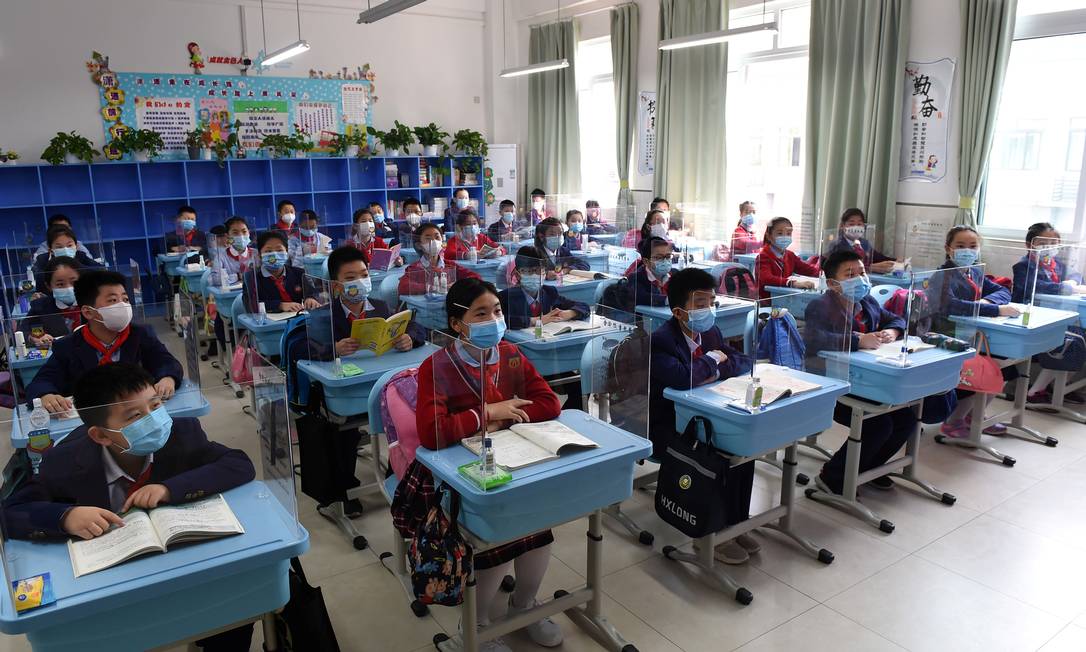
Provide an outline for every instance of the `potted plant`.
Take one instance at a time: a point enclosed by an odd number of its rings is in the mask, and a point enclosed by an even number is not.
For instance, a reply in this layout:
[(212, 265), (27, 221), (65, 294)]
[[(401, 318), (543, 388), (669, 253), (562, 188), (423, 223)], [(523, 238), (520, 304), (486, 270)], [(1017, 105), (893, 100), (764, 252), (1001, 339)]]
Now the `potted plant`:
[(357, 128), (346, 134), (337, 134), (333, 137), (331, 146), (333, 154), (338, 156), (357, 157), (361, 157), (368, 153), (368, 146), (366, 132), (360, 128)]
[(431, 167), (431, 173), (433, 180), (433, 185), (439, 187), (444, 187), (452, 185), (452, 170), (451, 159), (447, 158), (443, 158)]
[(19, 158), (19, 154), (13, 150), (8, 150), (6, 151), (0, 150), (0, 163), (4, 163), (12, 165), (16, 164)]
[(213, 141), (211, 131), (198, 126), (193, 130), (186, 133), (186, 146), (190, 160), (211, 160), (213, 152), (212, 151)]
[(295, 158), (305, 158), (313, 146), (311, 134), (303, 129), (299, 124), (294, 124), (294, 133), (289, 136), (291, 146), (290, 150)]
[(130, 153), (136, 162), (148, 162), (157, 155), (165, 146), (160, 134), (152, 130), (146, 129), (125, 129), (112, 143), (123, 153)]
[(488, 151), (487, 143), (481, 133), (473, 130), (465, 129), (456, 132), (453, 136), (453, 140), (451, 146), (452, 151), (459, 155), (474, 156), (485, 157)]
[(415, 142), (415, 137), (410, 127), (406, 126), (398, 121), (394, 121), (394, 127), (388, 131), (381, 131), (377, 130), (372, 127), (367, 127), (367, 133), (377, 138), (381, 143), (385, 155), (391, 157), (402, 156), (410, 145)]
[(468, 158), (460, 162), (459, 167), (462, 174), (462, 179), (460, 183), (463, 185), (478, 185), (478, 180), (479, 164), (475, 158)]
[(214, 152), (215, 156), (219, 163), (219, 167), (225, 167), (225, 161), (232, 153), (239, 158), (244, 158), (244, 151), (240, 146), (240, 142), (239, 135), (241, 127), (241, 120), (236, 120), (233, 125), (228, 136), (224, 139), (212, 140), (210, 144), (210, 151)]
[(432, 122), (428, 126), (416, 126), (413, 131), (418, 140), (419, 144), (422, 145), (422, 155), (429, 157), (437, 156), (438, 150), (438, 144), (445, 148), (444, 139), (450, 135), (442, 130)]
[(95, 150), (90, 140), (72, 131), (68, 133), (58, 132), (51, 140), (48, 146), (42, 153), (40, 158), (54, 165), (65, 163), (73, 164), (82, 162), (91, 163), (95, 156)]

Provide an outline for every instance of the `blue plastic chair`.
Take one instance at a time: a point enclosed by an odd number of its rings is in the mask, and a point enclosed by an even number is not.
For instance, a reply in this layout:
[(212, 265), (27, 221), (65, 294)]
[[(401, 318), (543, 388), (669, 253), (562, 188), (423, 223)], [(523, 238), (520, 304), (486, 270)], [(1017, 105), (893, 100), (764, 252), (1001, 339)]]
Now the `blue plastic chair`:
[(599, 305), (602, 300), (605, 291), (607, 287), (617, 284), (621, 280), (616, 278), (614, 279), (607, 279), (598, 284), (595, 290), (593, 300), (595, 304)]
[(383, 278), (374, 294), (376, 298), (384, 302), (392, 308), (395, 309), (400, 303), (399, 299), (398, 288), (400, 277), (389, 274)]
[(509, 256), (498, 265), (496, 272), (495, 285), (498, 290), (509, 288), (508, 277), (508, 268), (510, 264), (513, 264), (513, 257)]
[(887, 284), (882, 284), (873, 287), (870, 292), (871, 295), (878, 300), (880, 305), (883, 307), (899, 288), (898, 286)]

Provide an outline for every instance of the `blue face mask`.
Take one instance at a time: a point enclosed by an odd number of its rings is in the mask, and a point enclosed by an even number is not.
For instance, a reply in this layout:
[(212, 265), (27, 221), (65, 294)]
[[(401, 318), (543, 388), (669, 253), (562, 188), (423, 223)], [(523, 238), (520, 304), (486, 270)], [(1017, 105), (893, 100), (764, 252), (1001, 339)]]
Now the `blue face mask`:
[(652, 263), (652, 271), (654, 276), (658, 279), (662, 279), (668, 275), (672, 266), (671, 260), (663, 260)]
[(76, 303), (75, 293), (73, 287), (66, 287), (64, 288), (56, 288), (52, 290), (53, 297), (60, 303), (70, 306)]
[(373, 217), (376, 223), (383, 223), (385, 219), (384, 214), (382, 213), (372, 213)]
[(473, 243), (475, 239), (479, 233), (479, 228), (476, 224), (462, 227), (461, 234), (462, 239)]
[(342, 282), (343, 290), (341, 296), (344, 301), (350, 304), (354, 305), (365, 301), (372, 290), (372, 281), (370, 277)]
[(283, 268), (288, 260), (288, 256), (287, 252), (270, 252), (262, 255), (262, 263), (264, 268), (270, 271), (276, 271)]
[(248, 235), (237, 235), (232, 237), (231, 243), (234, 249), (240, 253), (246, 249), (250, 243), (250, 239)]
[(526, 274), (521, 276), (520, 285), (523, 289), (533, 296), (538, 295), (542, 284), (542, 279), (540, 275), (536, 274)]
[(548, 250), (553, 251), (557, 251), (561, 246), (563, 242), (563, 236), (559, 235), (555, 236), (547, 236), (545, 240), (545, 245)]
[(741, 219), (742, 224), (746, 227), (752, 226), (755, 222), (755, 214), (751, 213), (743, 216)]
[(53, 257), (70, 257), (74, 258), (76, 255), (76, 251), (77, 251), (75, 247), (61, 247), (52, 249)]
[(513, 221), (515, 216), (513, 212), (505, 212), (501, 214), (502, 221), (506, 224), (511, 224)]
[(773, 239), (774, 246), (778, 249), (782, 251), (786, 249), (792, 244), (792, 236), (779, 236)]
[(715, 312), (712, 307), (708, 308), (687, 311), (688, 315), (687, 325), (693, 332), (703, 333), (712, 328), (715, 322)]
[(569, 225), (570, 232), (577, 234), (581, 233), (584, 229), (584, 224), (581, 222), (574, 222)]
[(469, 205), (469, 198), (456, 198), (456, 205), (458, 209), (466, 209)]
[(309, 238), (316, 236), (318, 230), (312, 229), (299, 228), (299, 231), (302, 236)]
[(190, 232), (194, 230), (196, 226), (196, 221), (189, 219), (182, 219), (180, 222), (181, 227), (184, 232)]
[(143, 417), (124, 427), (120, 430), (106, 429), (115, 432), (120, 432), (128, 443), (129, 447), (121, 452), (136, 456), (145, 456), (156, 452), (162, 448), (168, 440), (172, 429), (173, 421), (164, 404)]
[(858, 302), (868, 296), (871, 289), (871, 285), (866, 276), (858, 276), (839, 281), (841, 294), (850, 299), (854, 302)]
[(484, 322), (468, 323), (469, 331), (469, 340), (471, 344), (479, 348), (488, 349), (497, 345), (504, 335), (506, 330), (504, 319), (498, 319)]
[(973, 265), (979, 257), (980, 253), (979, 249), (972, 249), (963, 248), (953, 250), (951, 258), (957, 267), (965, 267)]

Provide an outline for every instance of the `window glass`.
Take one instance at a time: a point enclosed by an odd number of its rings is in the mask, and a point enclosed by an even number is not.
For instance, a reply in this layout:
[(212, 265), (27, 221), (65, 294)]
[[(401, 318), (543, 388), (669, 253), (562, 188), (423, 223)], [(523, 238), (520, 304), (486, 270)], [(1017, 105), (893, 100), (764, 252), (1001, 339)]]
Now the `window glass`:
[(613, 207), (617, 199), (619, 180), (617, 175), (613, 67), (609, 37), (581, 41), (578, 45), (576, 65), (578, 96), (581, 161), (582, 192), (585, 197), (596, 199), (604, 207)]

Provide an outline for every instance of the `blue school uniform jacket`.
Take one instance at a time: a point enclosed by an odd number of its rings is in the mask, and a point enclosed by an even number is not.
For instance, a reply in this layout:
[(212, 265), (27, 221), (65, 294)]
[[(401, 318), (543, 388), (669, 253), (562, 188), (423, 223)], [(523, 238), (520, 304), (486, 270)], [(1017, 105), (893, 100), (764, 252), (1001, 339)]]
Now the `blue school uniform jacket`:
[[(288, 355), (292, 363), (301, 360), (331, 360), (335, 357), (334, 350), (334, 343), (351, 335), (351, 325), (339, 299), (334, 299), (330, 306), (324, 306), (312, 311), (306, 327), (308, 337), (292, 348)], [(376, 317), (387, 318), (396, 313), (382, 300), (371, 298), (366, 300), (368, 305), (365, 311), (365, 318)], [(414, 349), (427, 343), (427, 330), (412, 319), (409, 323), (406, 334), (410, 336)]]
[(704, 355), (694, 358), (678, 320), (673, 317), (651, 334), (651, 350), (649, 388), (649, 436), (653, 443), (653, 455), (659, 458), (677, 431), (673, 401), (664, 397), (664, 388), (689, 389), (705, 383), (711, 379), (722, 380), (748, 372), (752, 369), (752, 359), (727, 345), (719, 328), (715, 326), (701, 334), (700, 346), (704, 352), (719, 350), (728, 355), (727, 360), (719, 364), (711, 357)]
[(839, 299), (841, 295), (832, 291), (828, 291), (811, 302), (806, 310), (805, 319), (804, 339), (808, 348), (807, 357), (809, 361), (814, 361), (819, 351), (841, 351), (846, 333), (850, 334), (850, 351), (859, 350), (859, 339), (862, 334), (887, 329), (897, 329), (904, 335), (907, 326), (904, 318), (885, 309), (875, 297), (869, 295), (859, 302), (859, 313), (848, 314), (848, 309)]
[[(927, 292), (930, 304), (935, 310), (944, 315), (972, 315), (976, 305), (980, 317), (998, 317), (998, 307), (1010, 302), (1011, 294), (1007, 289), (984, 276), (980, 269), (974, 267), (965, 269), (939, 273), (932, 276)], [(980, 288), (980, 297), (991, 303), (979, 303), (972, 285), (968, 282), (966, 274), (972, 278), (974, 284)], [(947, 261), (938, 269), (952, 269), (956, 267), (952, 261)]]
[[(43, 293), (48, 291), (46, 284), (49, 281), (43, 271), (45, 266), (51, 258), (51, 252), (47, 252), (36, 257), (32, 265), (32, 272), (36, 279), (37, 290)], [(86, 253), (78, 249), (74, 260), (83, 268), (102, 268), (103, 266)]]
[[(52, 353), (26, 390), (28, 403), (46, 394), (56, 394), (71, 397), (76, 383), (83, 373), (99, 364), (99, 352), (86, 342), (80, 328), (70, 335), (56, 340), (52, 348)], [(119, 361), (137, 364), (143, 367), (156, 382), (167, 377), (174, 379), (176, 387), (180, 387), (183, 377), (183, 366), (166, 348), (149, 326), (133, 323), (129, 325), (129, 334), (119, 351)]]
[(1067, 294), (1071, 291), (1063, 286), (1061, 282), (1070, 280), (1080, 284), (1082, 277), (1078, 274), (1068, 274), (1066, 264), (1057, 258), (1054, 259), (1054, 270), (1043, 264), (1038, 268), (1038, 262), (1035, 256), (1026, 255), (1013, 265), (1012, 303), (1027, 303), (1032, 297), (1029, 288), (1035, 275), (1036, 279), (1035, 288), (1032, 294)]
[(387, 216), (385, 221), (380, 223), (374, 222), (374, 235), (381, 238), (386, 241), (390, 247), (398, 243), (397, 236), (397, 232), (388, 225), (388, 219)]
[(65, 317), (53, 296), (47, 295), (31, 301), (26, 317), (19, 324), (19, 330), (29, 337), (33, 328), (41, 328), (45, 334), (57, 337), (69, 334), (74, 326), (69, 327), (69, 321)]
[[(532, 323), (531, 303), (527, 293), (520, 285), (502, 290), (498, 294), (504, 316), (508, 328), (516, 330), (530, 327)], [(562, 296), (556, 287), (547, 285), (542, 285), (537, 300), (540, 304), (540, 315), (544, 315), (556, 308), (563, 310), (572, 310), (576, 312), (576, 319), (583, 319), (589, 312), (587, 305), (581, 302), (573, 301)]]
[(629, 277), (629, 283), (634, 294), (634, 304), (658, 307), (667, 305), (666, 281), (662, 284), (654, 283), (649, 277), (646, 267), (639, 263), (634, 271)]
[[(270, 276), (264, 274), (263, 268), (259, 268), (254, 272), (243, 275), (243, 301), (248, 312), (257, 313), (260, 301), (264, 303), (267, 313), (281, 312), (280, 306), (283, 301), (275, 283)], [(309, 293), (304, 289), (305, 275), (303, 269), (287, 265), (282, 276), (284, 285), (293, 302), (300, 303), (308, 296), (314, 296), (315, 293)]]
[(206, 253), (207, 249), (206, 236), (204, 232), (198, 229), (194, 229), (190, 238), (184, 236), (175, 232), (165, 234), (165, 245), (168, 253), (174, 247), (183, 246), (194, 247), (198, 247), (201, 251)]
[[(60, 526), (65, 513), (73, 506), (93, 506), (112, 510), (103, 457), (103, 447), (89, 438), (86, 425), (80, 425), (57, 446), (45, 452), (37, 474), (5, 501), (3, 515), (9, 537), (25, 539), (68, 537)], [(148, 484), (163, 484), (170, 490), (170, 504), (179, 504), (206, 498), (249, 482), (255, 477), (253, 464), (245, 453), (208, 440), (197, 418), (173, 418), (171, 434), (163, 447), (153, 455)]]
[(588, 271), (590, 269), (590, 265), (585, 259), (574, 256), (568, 246), (564, 243), (559, 247), (554, 256), (551, 256), (544, 246), (537, 241), (535, 247), (542, 253), (545, 258), (545, 265), (551, 269), (555, 269), (567, 266), (572, 269)]

